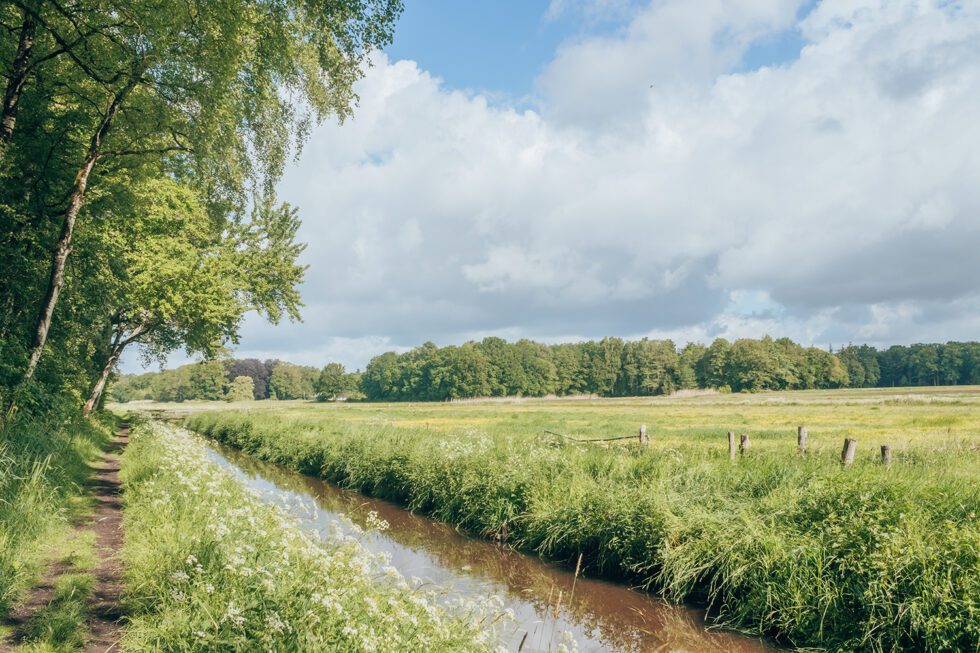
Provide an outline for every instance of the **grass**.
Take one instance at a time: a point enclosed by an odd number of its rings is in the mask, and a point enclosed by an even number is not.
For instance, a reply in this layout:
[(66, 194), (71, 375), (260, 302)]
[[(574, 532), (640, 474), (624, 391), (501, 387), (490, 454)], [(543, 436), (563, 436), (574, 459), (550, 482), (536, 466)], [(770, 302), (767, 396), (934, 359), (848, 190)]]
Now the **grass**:
[(245, 410), (292, 419), (306, 417), (338, 423), (426, 430), (452, 434), (474, 430), (484, 433), (541, 437), (543, 429), (583, 437), (635, 434), (640, 424), (645, 423), (660, 445), (667, 447), (697, 444), (724, 445), (727, 430), (750, 433), (754, 446), (779, 449), (795, 445), (796, 426), (808, 425), (813, 445), (837, 448), (845, 435), (859, 438), (860, 451), (872, 457), (877, 444), (889, 443), (897, 450), (921, 446), (940, 447), (955, 445), (980, 446), (980, 386), (947, 386), (932, 388), (860, 389), (741, 394), (705, 394), (700, 396), (629, 399), (498, 400), (451, 403), (320, 403), (296, 401), (243, 402), (230, 405), (224, 402), (138, 403), (145, 410), (183, 415), (209, 410)]
[(97, 458), (109, 437), (109, 429), (106, 423), (93, 420), (64, 420), (52, 415), (52, 419), (15, 422), (0, 432), (0, 616), (6, 615), (35, 580), (50, 554), (49, 542), (67, 533), (71, 519), (87, 509), (88, 504), (86, 483), (90, 469), (88, 464)]
[(278, 509), (265, 504), (206, 457), (204, 444), (195, 436), (174, 427), (153, 423), (134, 426), (123, 462), (126, 509), (124, 550), (129, 620), (122, 643), (126, 649), (144, 651), (486, 651), (494, 648), (497, 616), (491, 604), (444, 607), (428, 591), (411, 586), (383, 561), (371, 554), (354, 539), (334, 536), (323, 546), (312, 541)]
[(80, 650), (84, 644), (88, 630), (87, 623), (89, 615), (88, 600), (94, 588), (95, 576), (90, 572), (99, 564), (95, 546), (95, 533), (90, 531), (68, 532), (63, 540), (53, 545), (50, 558), (59, 562), (64, 571), (54, 579), (53, 595), (48, 603), (27, 626), (25, 642), (18, 650), (24, 653), (60, 653)]
[[(777, 637), (788, 644), (844, 651), (980, 651), (980, 392), (976, 387), (936, 390), (806, 392), (642, 400), (550, 401), (386, 405), (244, 404), (232, 410), (198, 410), (188, 419), (191, 428), (262, 458), (408, 506), (478, 535), (493, 536), (505, 522), (511, 543), (518, 548), (574, 564), (580, 552), (589, 573), (627, 578), (672, 599), (706, 604), (715, 623)], [(654, 437), (654, 447), (579, 445), (541, 434), (545, 428), (582, 438), (632, 433), (644, 422)], [(753, 449), (733, 465), (728, 462), (726, 430), (750, 433)], [(838, 456), (844, 435), (859, 439), (859, 456), (853, 467), (841, 469)], [(795, 454), (795, 426), (809, 426), (811, 449), (805, 457)], [(877, 463), (877, 444), (892, 443), (895, 463), (888, 469)]]

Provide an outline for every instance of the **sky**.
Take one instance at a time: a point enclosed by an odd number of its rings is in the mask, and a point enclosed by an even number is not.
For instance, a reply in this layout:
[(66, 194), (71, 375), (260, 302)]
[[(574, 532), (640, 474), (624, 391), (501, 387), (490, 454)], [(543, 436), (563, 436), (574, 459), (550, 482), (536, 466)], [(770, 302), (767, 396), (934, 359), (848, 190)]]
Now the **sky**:
[[(442, 346), (493, 335), (556, 342), (606, 336), (672, 338), (679, 343), (771, 335), (823, 347), (857, 343), (878, 345), (979, 338), (980, 322), (980, 2), (939, 0), (550, 0), (408, 0), (392, 46), (375, 56), (360, 83), (356, 115), (341, 126), (329, 121), (317, 128), (278, 186), (279, 198), (299, 208), (306, 271), (303, 322), (271, 325), (253, 314), (244, 321), (235, 357), (279, 358), (318, 367), (333, 360), (355, 370), (383, 351), (402, 351), (430, 340)], [(124, 372), (141, 369), (134, 351), (123, 363)], [(171, 366), (189, 360), (175, 354)]]

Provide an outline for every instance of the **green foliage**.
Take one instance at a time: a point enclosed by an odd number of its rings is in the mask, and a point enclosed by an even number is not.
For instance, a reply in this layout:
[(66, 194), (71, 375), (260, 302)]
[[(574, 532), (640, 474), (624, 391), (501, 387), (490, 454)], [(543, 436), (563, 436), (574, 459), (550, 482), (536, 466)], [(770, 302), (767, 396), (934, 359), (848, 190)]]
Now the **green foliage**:
[[(15, 387), (20, 410), (42, 412), (61, 396), (95, 399), (125, 346), (140, 341), (148, 358), (160, 358), (177, 348), (212, 358), (224, 344), (235, 343), (243, 314), (254, 309), (272, 320), (298, 317), (301, 246), (294, 241), (298, 222), (295, 210), (276, 203), (273, 188), (291, 151), (296, 153), (313, 125), (328, 117), (347, 118), (355, 105), (353, 85), (362, 75), (369, 53), (388, 44), (401, 6), (400, 0), (288, 0), (271, 4), (246, 0), (217, 3), (114, 0), (107, 2), (7, 2), (0, 10), (6, 28), (0, 35), (0, 65), (7, 81), (16, 78), (21, 26), (33, 30), (33, 51), (28, 54), (16, 110), (16, 128), (0, 147), (0, 247), (5, 265), (0, 284), (0, 403), (10, 403)], [(46, 337), (44, 328), (47, 308), (54, 312)], [(31, 375), (34, 353), (41, 355), (39, 368)], [(49, 295), (64, 272), (64, 288)]]
[(314, 385), (319, 376), (319, 372), (315, 368), (290, 364), (285, 362), (278, 361), (273, 365), (269, 383), (270, 398), (283, 400), (298, 399), (309, 399), (314, 397)]
[(491, 396), (525, 396), (592, 394), (603, 396), (638, 396), (670, 394), (678, 389), (713, 388), (739, 392), (901, 385), (953, 385), (980, 382), (980, 342), (893, 347), (881, 353), (871, 346), (847, 347), (836, 354), (813, 347), (805, 348), (787, 339), (763, 339), (741, 339), (733, 343), (718, 338), (708, 348), (692, 342), (679, 351), (671, 340), (625, 341), (615, 338), (550, 346), (523, 340), (511, 344), (497, 337), (456, 347), (437, 348), (432, 342), (403, 354), (388, 352), (372, 359), (363, 374), (362, 389), (369, 401), (418, 401)]
[[(674, 404), (672, 399), (652, 407), (647, 403), (549, 402), (504, 409), (492, 404), (437, 409), (418, 404), (377, 416), (377, 407), (329, 406), (317, 413), (278, 411), (248, 413), (202, 411), (189, 418), (189, 425), (205, 435), (262, 458), (422, 511), (475, 535), (491, 536), (506, 522), (513, 546), (573, 565), (581, 552), (587, 572), (625, 578), (678, 601), (691, 600), (709, 604), (713, 622), (760, 634), (774, 634), (787, 644), (839, 651), (973, 651), (980, 636), (980, 459), (976, 448), (926, 439), (899, 454), (891, 468), (883, 468), (865, 448), (852, 468), (840, 468), (838, 433), (826, 441), (812, 428), (810, 454), (796, 455), (792, 426), (798, 412), (820, 413), (820, 404), (794, 407), (782, 431), (753, 431), (753, 452), (731, 465), (721, 428), (706, 430), (678, 424), (675, 435), (662, 436), (670, 421), (654, 427), (654, 448), (583, 446), (541, 436), (540, 424), (587, 423), (592, 434), (607, 435), (601, 418), (625, 410), (643, 411), (651, 422)], [(691, 403), (683, 414), (700, 423), (705, 409), (725, 416), (748, 409), (745, 398), (730, 397), (717, 406)], [(393, 420), (433, 422), (434, 428), (393, 427)], [(907, 420), (908, 406), (896, 406), (888, 419)], [(938, 406), (924, 399), (920, 405), (932, 415)], [(840, 410), (868, 412), (867, 403), (853, 409), (842, 403)], [(370, 410), (377, 421), (368, 424), (359, 413)]]
[(227, 363), (229, 379), (242, 375), (248, 376), (253, 380), (254, 388), (254, 396), (255, 400), (265, 399), (270, 396), (269, 383), (274, 366), (279, 361), (271, 360), (261, 361), (257, 359), (234, 359)]
[(250, 401), (253, 399), (254, 385), (252, 379), (247, 376), (237, 376), (228, 387), (227, 392), (224, 397), (225, 400), (230, 402), (245, 401)]
[(320, 372), (314, 385), (314, 391), (319, 401), (326, 401), (347, 396), (357, 388), (358, 382), (354, 375), (347, 373), (343, 365), (336, 363), (328, 363)]
[(498, 635), (495, 612), (476, 603), (448, 610), (425, 587), (412, 587), (380, 557), (372, 555), (354, 539), (323, 532), (316, 542), (286, 518), (276, 507), (267, 505), (209, 460), (202, 442), (184, 431), (157, 424), (137, 426), (122, 460), (126, 502), (125, 527), (127, 535), (122, 555), (126, 565), (128, 618), (123, 643), (125, 650), (226, 651), (341, 651), (472, 652), (493, 650)]
[[(548, 345), (525, 340), (510, 344), (499, 338), (487, 338), (480, 342), (440, 348), (431, 342), (403, 354), (389, 352), (372, 358), (362, 375), (343, 373), (343, 367), (333, 362), (321, 371), (278, 361), (236, 360), (226, 363), (226, 382), (242, 373), (253, 378), (256, 399), (365, 398), (372, 401), (442, 401), (461, 398), (507, 396), (537, 397), (552, 395), (650, 396), (670, 394), (678, 389), (713, 388), (723, 392), (752, 392), (796, 389), (826, 389), (910, 384), (910, 379), (934, 378), (941, 385), (960, 385), (980, 382), (980, 343), (949, 342), (943, 345), (893, 347), (881, 352), (870, 346), (848, 346), (835, 354), (813, 347), (805, 348), (787, 339), (742, 339), (733, 343), (718, 338), (708, 348), (692, 342), (679, 351), (671, 340), (624, 341), (617, 339)], [(141, 399), (169, 401), (218, 398), (213, 394), (193, 389), (184, 368), (157, 373), (123, 376), (110, 390), (119, 402)], [(911, 360), (910, 353), (924, 349), (934, 352)], [(928, 367), (919, 369), (917, 361), (926, 361)]]

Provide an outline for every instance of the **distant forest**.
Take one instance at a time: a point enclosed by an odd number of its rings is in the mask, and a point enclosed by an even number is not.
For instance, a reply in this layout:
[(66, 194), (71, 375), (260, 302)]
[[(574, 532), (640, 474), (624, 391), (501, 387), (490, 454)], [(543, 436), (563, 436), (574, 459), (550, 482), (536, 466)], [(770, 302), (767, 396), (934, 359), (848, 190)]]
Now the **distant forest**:
[(525, 340), (509, 343), (494, 336), (476, 342), (440, 348), (430, 342), (405, 353), (388, 352), (373, 358), (363, 372), (349, 372), (334, 362), (321, 369), (275, 360), (218, 360), (186, 365), (173, 370), (121, 376), (112, 386), (112, 398), (122, 402), (141, 399), (168, 401), (238, 399), (365, 399), (371, 401), (442, 401), (456, 398), (593, 394), (603, 396), (643, 396), (669, 394), (680, 389), (713, 388), (725, 392), (754, 392), (771, 390), (980, 384), (980, 342), (960, 342), (895, 346), (882, 350), (866, 345), (850, 345), (835, 352), (800, 345), (786, 338), (739, 339), (733, 342), (718, 338), (709, 347), (694, 342), (679, 349), (671, 340), (625, 341), (619, 338), (551, 345)]

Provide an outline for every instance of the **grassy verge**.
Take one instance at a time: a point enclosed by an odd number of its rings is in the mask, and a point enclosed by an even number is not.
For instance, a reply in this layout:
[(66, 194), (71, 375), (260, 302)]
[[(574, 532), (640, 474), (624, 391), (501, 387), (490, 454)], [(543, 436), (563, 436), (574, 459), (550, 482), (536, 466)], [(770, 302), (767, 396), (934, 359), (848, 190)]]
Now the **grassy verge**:
[(88, 465), (98, 457), (109, 438), (109, 429), (106, 423), (93, 420), (66, 421), (53, 419), (15, 422), (0, 432), (0, 616), (6, 615), (36, 578), (51, 552), (48, 544), (55, 538), (65, 536), (71, 518), (87, 510), (88, 500), (85, 484), (90, 470)]
[(50, 546), (49, 560), (60, 572), (53, 580), (53, 589), (47, 603), (27, 625), (23, 646), (18, 649), (21, 653), (60, 653), (80, 650), (84, 644), (88, 630), (88, 601), (95, 584), (95, 576), (90, 572), (99, 564), (95, 546), (95, 534), (91, 531), (68, 531)]
[(826, 447), (800, 457), (777, 445), (759, 447), (732, 466), (725, 447), (704, 447), (704, 437), (643, 451), (636, 447), (601, 448), (550, 441), (528, 435), (466, 431), (448, 432), (341, 421), (310, 414), (298, 417), (229, 411), (191, 415), (188, 426), (210, 437), (270, 461), (400, 503), (482, 536), (498, 533), (505, 522), (510, 540), (517, 548), (571, 562), (582, 552), (591, 573), (627, 577), (670, 598), (704, 603), (717, 623), (780, 638), (789, 644), (845, 651), (976, 651), (980, 635), (980, 450), (959, 446), (949, 450), (928, 446), (904, 452), (890, 469), (865, 456), (848, 469), (840, 468), (837, 451)]
[(142, 651), (484, 651), (494, 649), (496, 615), (490, 605), (441, 606), (436, 597), (409, 585), (381, 559), (372, 556), (356, 540), (340, 538), (322, 545), (315, 543), (276, 508), (264, 504), (206, 458), (204, 443), (182, 429), (152, 423), (135, 426), (123, 460), (126, 508), (124, 556), (127, 572), (129, 623), (124, 633), (124, 647)]

